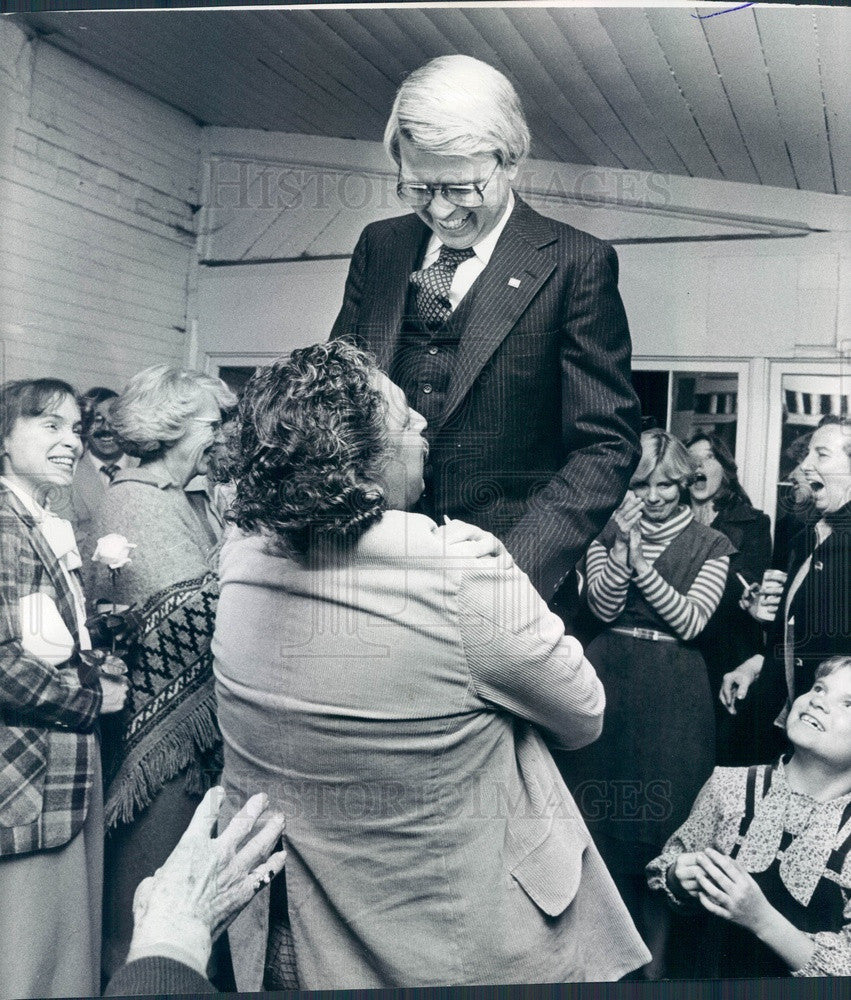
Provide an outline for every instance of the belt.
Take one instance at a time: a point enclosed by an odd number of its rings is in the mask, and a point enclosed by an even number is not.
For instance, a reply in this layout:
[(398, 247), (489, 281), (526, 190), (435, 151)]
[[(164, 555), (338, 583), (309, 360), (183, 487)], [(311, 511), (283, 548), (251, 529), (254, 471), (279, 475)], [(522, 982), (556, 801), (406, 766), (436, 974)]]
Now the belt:
[(640, 639), (652, 641), (665, 641), (679, 643), (679, 639), (672, 635), (661, 632), (651, 629), (636, 627), (631, 628), (621, 627), (611, 627), (608, 631), (628, 636), (636, 639)]

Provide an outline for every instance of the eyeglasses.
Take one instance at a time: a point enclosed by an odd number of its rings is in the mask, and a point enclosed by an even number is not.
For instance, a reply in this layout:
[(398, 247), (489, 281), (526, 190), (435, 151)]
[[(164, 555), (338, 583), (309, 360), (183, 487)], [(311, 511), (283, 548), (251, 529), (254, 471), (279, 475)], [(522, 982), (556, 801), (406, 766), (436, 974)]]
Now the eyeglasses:
[(222, 429), (223, 423), (221, 419), (210, 419), (194, 416), (189, 419), (197, 422), (208, 425), (214, 433), (218, 433)]
[(493, 177), (500, 164), (498, 160), (493, 169), (485, 180), (465, 183), (440, 183), (426, 184), (401, 181), (401, 167), (396, 187), (397, 197), (413, 207), (422, 208), (428, 205), (438, 192), (447, 201), (457, 207), (472, 208), (481, 206), (484, 201), (484, 189)]

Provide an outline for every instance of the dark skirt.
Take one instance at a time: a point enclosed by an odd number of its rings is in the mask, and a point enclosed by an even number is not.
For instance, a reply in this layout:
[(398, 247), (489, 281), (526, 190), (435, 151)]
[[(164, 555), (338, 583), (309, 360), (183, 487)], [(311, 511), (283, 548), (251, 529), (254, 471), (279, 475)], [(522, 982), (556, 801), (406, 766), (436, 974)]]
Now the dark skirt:
[(71, 841), (61, 847), (0, 859), (0, 997), (67, 997), (98, 996), (100, 992), (101, 901), (103, 875), (103, 807), (99, 755), (93, 759), (95, 775), (84, 825)]
[(182, 772), (163, 785), (149, 805), (128, 824), (121, 824), (109, 833), (106, 840), (103, 927), (103, 950), (102, 961), (105, 980), (109, 980), (126, 959), (133, 930), (133, 898), (137, 887), (143, 879), (153, 874), (167, 859), (188, 825), (202, 796), (186, 792), (186, 772)]
[(563, 765), (576, 800), (611, 870), (640, 875), (645, 864), (658, 854), (666, 839), (687, 817), (698, 792), (713, 770), (715, 754), (715, 719), (705, 663), (699, 651), (680, 642), (641, 640), (607, 630), (593, 640), (586, 651), (604, 686), (606, 698), (603, 732), (594, 744), (568, 755)]

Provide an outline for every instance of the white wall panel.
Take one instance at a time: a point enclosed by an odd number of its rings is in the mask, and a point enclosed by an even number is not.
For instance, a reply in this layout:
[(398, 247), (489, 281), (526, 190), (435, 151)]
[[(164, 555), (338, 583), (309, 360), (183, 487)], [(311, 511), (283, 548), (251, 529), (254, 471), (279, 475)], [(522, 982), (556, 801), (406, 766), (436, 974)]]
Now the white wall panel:
[(0, 77), (2, 81), (0, 141), (0, 335), (3, 341), (3, 378), (49, 375), (62, 376), (82, 389), (96, 383), (119, 387), (134, 371), (156, 362), (183, 363), (186, 350), (187, 279), (194, 260), (195, 214), (199, 193), (201, 130), (188, 116), (42, 42), (29, 42), (19, 28), (4, 20), (0, 24)]

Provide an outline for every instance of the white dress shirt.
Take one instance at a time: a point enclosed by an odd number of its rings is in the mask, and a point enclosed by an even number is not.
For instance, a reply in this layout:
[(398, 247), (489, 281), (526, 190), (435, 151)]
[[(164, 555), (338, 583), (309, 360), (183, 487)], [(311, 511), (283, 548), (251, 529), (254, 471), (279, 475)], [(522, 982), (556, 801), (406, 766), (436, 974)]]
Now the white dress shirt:
[[(489, 263), (497, 242), (512, 212), (515, 202), (513, 192), (509, 189), (509, 198), (504, 212), (495, 228), (479, 242), (473, 246), (474, 256), (460, 263), (455, 272), (449, 293), (450, 307), (454, 310)], [(436, 234), (431, 235), (420, 269), (428, 267), (437, 261), (442, 243)]]

